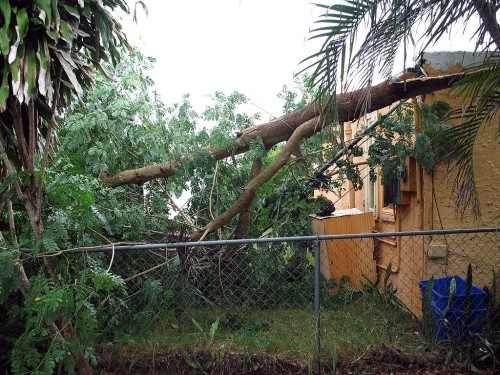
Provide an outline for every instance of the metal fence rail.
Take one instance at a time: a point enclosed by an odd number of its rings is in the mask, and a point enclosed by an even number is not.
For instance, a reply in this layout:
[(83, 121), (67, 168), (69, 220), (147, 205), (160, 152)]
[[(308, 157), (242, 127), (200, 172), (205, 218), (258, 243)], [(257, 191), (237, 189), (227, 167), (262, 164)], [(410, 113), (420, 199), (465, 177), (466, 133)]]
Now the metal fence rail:
[[(119, 298), (103, 301), (98, 312), (102, 317), (102, 340), (125, 340), (135, 335), (143, 339), (172, 346), (209, 345), (216, 343), (249, 352), (282, 353), (311, 360), (313, 372), (321, 373), (321, 360), (341, 352), (353, 355), (365, 345), (373, 346), (385, 341), (398, 346), (413, 345), (425, 332), (424, 324), (411, 317), (428, 319), (436, 340), (452, 342), (470, 339), (471, 335), (497, 336), (500, 319), (498, 312), (498, 295), (492, 295), (494, 277), (500, 270), (500, 228), (470, 229), (271, 238), (93, 247), (69, 251), (70, 261), (107, 268), (125, 281), (126, 291)], [(430, 317), (422, 310), (422, 280), (436, 279), (435, 286), (441, 294), (431, 294)], [(471, 264), (473, 289), (465, 293), (460, 280), (465, 280)], [(450, 293), (450, 276), (462, 277), (452, 280)]]

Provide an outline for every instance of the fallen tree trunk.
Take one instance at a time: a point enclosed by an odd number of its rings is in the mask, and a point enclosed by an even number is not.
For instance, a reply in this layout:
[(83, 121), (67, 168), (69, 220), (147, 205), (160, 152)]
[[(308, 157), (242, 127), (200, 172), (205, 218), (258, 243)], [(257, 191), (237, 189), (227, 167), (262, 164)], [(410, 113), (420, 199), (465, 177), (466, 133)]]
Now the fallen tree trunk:
[[(392, 82), (385, 82), (370, 88), (368, 92), (364, 89), (337, 95), (338, 121), (342, 122), (355, 120), (362, 115), (361, 105), (369, 94), (372, 101), (368, 110), (372, 111), (383, 108), (399, 100), (406, 99), (450, 87), (452, 83), (463, 77), (464, 73), (443, 76)], [(249, 150), (251, 142), (258, 138), (262, 139), (265, 147), (269, 148), (281, 142), (288, 140), (297, 128), (308, 121), (315, 119), (316, 127), (308, 129), (307, 138), (324, 129), (328, 124), (321, 123), (319, 116), (319, 111), (317, 103), (312, 103), (304, 108), (291, 113), (273, 121), (251, 127), (236, 135), (237, 146), (233, 149), (221, 148), (205, 148), (217, 161), (232, 155), (244, 153)], [(182, 159), (161, 163), (154, 164), (131, 170), (122, 171), (111, 176), (102, 172), (100, 177), (103, 183), (114, 187), (130, 184), (141, 184), (159, 178), (165, 178), (175, 175), (175, 169), (178, 164), (182, 163)]]
[(189, 237), (190, 241), (195, 241), (205, 237), (208, 234), (227, 224), (230, 220), (243, 210), (246, 205), (253, 200), (256, 192), (262, 185), (268, 181), (287, 163), (289, 158), (298, 146), (302, 140), (312, 135), (320, 125), (321, 121), (319, 116), (304, 123), (296, 129), (281, 151), (268, 166), (245, 186), (243, 192), (233, 205), (226, 211), (214, 219), (204, 227), (193, 232)]

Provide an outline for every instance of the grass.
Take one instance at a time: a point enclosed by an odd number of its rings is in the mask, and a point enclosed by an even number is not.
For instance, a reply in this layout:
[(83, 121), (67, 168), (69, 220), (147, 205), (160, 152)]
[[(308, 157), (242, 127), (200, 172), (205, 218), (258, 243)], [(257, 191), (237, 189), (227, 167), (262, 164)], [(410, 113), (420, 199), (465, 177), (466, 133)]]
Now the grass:
[[(177, 319), (173, 313), (158, 314), (154, 319), (145, 323), (139, 334), (124, 332), (118, 335), (118, 345), (143, 347), (160, 345), (175, 349), (185, 349), (206, 348), (210, 346), (222, 347), (226, 350), (240, 351), (245, 353), (270, 355), (278, 357), (292, 357), (298, 360), (311, 361), (313, 353), (315, 331), (312, 306), (304, 308), (238, 309), (206, 308), (185, 310)], [(321, 310), (321, 352), (323, 357), (332, 359), (332, 355), (341, 359), (352, 360), (357, 358), (367, 351), (377, 347), (382, 343), (388, 343), (408, 351), (415, 351), (421, 342), (418, 332), (419, 324), (411, 315), (401, 309), (391, 305), (383, 304), (361, 293), (349, 302)], [(209, 331), (217, 321), (213, 336), (209, 337)]]

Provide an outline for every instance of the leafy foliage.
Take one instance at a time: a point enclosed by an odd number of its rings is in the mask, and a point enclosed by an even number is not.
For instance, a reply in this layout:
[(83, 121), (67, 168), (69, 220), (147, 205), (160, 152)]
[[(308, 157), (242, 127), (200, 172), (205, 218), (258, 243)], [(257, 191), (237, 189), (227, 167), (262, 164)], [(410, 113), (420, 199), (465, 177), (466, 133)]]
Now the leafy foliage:
[(344, 73), (351, 58), (353, 44), (357, 29), (365, 19), (369, 19), (373, 22), (377, 14), (378, 2), (374, 1), (347, 1), (342, 4), (335, 4), (330, 6), (321, 4), (317, 6), (326, 10), (324, 14), (319, 21), (317, 21), (318, 26), (311, 31), (314, 35), (310, 38), (324, 38), (325, 40), (319, 52), (308, 57), (304, 62), (312, 60), (312, 63), (303, 70), (314, 67), (315, 69), (310, 79), (311, 86), (316, 89), (319, 97), (324, 97), (329, 96), (333, 101), (337, 91), (337, 69), (341, 66), (341, 81), (344, 81)]
[[(415, 0), (404, 1), (347, 0), (331, 5), (317, 4), (325, 11), (312, 31), (312, 37), (324, 40), (321, 49), (302, 62), (308, 64), (304, 69), (314, 68), (309, 84), (316, 89), (318, 102), (327, 104), (323, 106), (326, 114), (335, 116), (335, 96), (339, 83), (344, 87), (369, 88), (376, 76), (391, 80), (397, 53), (402, 47), (405, 60), (409, 50), (420, 42), (421, 50), (416, 52), (421, 54), (426, 48), (457, 27), (466, 29), (470, 26), (475, 27), (476, 51), (483, 47), (485, 51), (492, 50), (487, 55), (484, 67), (473, 67), (468, 75), (456, 83), (454, 90), (463, 100), (463, 110), (456, 113), (457, 117), (461, 117), (462, 125), (441, 133), (451, 147), (448, 160), (452, 161), (457, 172), (454, 187), (457, 207), (462, 214), (470, 204), (475, 215), (479, 215), (479, 202), (475, 188), (472, 161), (473, 146), (479, 128), (497, 115), (500, 101), (498, 91), (500, 75), (498, 69), (500, 42), (500, 29), (496, 15), (500, 7), (497, 1), (480, 2), (469, 0), (448, 1), (434, 0), (426, 2)], [(370, 104), (370, 90), (364, 90), (364, 99), (355, 111), (360, 114), (367, 112)], [(475, 26), (469, 21), (478, 16), (482, 20)], [(365, 36), (357, 40), (362, 27), (367, 29)], [(415, 68), (420, 70), (420, 60)], [(433, 164), (429, 159), (427, 165)]]
[[(65, 159), (54, 169), (48, 166), (49, 153), (59, 146), (53, 131), (56, 126), (55, 115), (75, 97), (81, 98), (83, 90), (93, 85), (92, 72), (94, 67), (104, 72), (101, 62), (117, 63), (120, 58), (119, 46), (128, 47), (120, 26), (111, 13), (118, 8), (129, 11), (124, 0), (95, 0), (38, 0), (25, 2), (2, 0), (0, 4), (0, 134), (0, 177), (2, 181), (2, 207), (7, 200), (9, 207), (9, 226), (12, 245), (30, 246), (36, 253), (53, 253), (72, 241), (71, 235), (80, 233), (72, 230), (70, 221), (57, 220), (64, 211), (67, 219), (72, 214), (68, 209), (75, 208), (73, 219), (79, 210), (88, 220), (95, 198), (91, 190), (79, 187), (77, 173), (73, 172), (68, 180), (61, 179), (56, 170), (71, 158)], [(14, 373), (90, 372), (89, 362), (95, 362), (92, 352), (95, 317), (89, 312), (88, 295), (84, 296), (92, 287), (77, 290), (82, 285), (73, 281), (63, 262), (45, 258), (43, 262), (19, 261), (17, 253), (15, 265), (22, 278), (25, 301), (21, 304), (16, 295), (6, 300), (10, 315), (1, 321), (8, 327), (12, 326), (18, 337), (10, 351), (10, 366)], [(1, 288), (2, 292), (14, 290), (7, 274)], [(44, 184), (48, 181), (52, 182), (49, 195), (44, 194)], [(29, 282), (24, 277), (25, 267), (28, 263), (31, 268), (27, 274)], [(56, 175), (55, 181), (46, 178)]]
[[(417, 109), (420, 125), (420, 130), (416, 132), (414, 128), (414, 113), (412, 104), (404, 103), (392, 114), (378, 118), (379, 125), (375, 127), (371, 124), (369, 128), (360, 131), (364, 137), (371, 138), (372, 142), (368, 150), (368, 160), (370, 180), (374, 181), (377, 177), (379, 165), (381, 169), (381, 183), (387, 185), (395, 183), (402, 178), (406, 178), (407, 168), (406, 162), (408, 157), (415, 157), (418, 162), (428, 170), (432, 170), (436, 164), (447, 160), (447, 151), (450, 147), (448, 141), (441, 135), (451, 128), (444, 123), (451, 107), (445, 102), (439, 101), (430, 106), (423, 103), (418, 105)], [(337, 179), (333, 181), (321, 181), (323, 187), (342, 189), (344, 179), (353, 182), (354, 189), (359, 190), (364, 186), (360, 168), (349, 158), (345, 158), (343, 154), (341, 158), (336, 157), (334, 163), (336, 167)], [(364, 151), (361, 146), (354, 146), (347, 152), (347, 156), (362, 156)], [(331, 166), (331, 159), (326, 166)]]
[(437, 343), (437, 335), (434, 331), (434, 313), (432, 305), (432, 291), (434, 287), (434, 277), (432, 277), (425, 286), (424, 291), (422, 298), (422, 310), (423, 314), (422, 319), (422, 332), (423, 338), (430, 348), (434, 349)]
[[(396, 54), (402, 43), (406, 51), (406, 43), (415, 41), (416, 37), (420, 38), (423, 48), (433, 43), (457, 25), (467, 25), (469, 20), (479, 11), (473, 1), (458, 1), (451, 3), (435, 0), (424, 3), (418, 0), (401, 2), (397, 1), (348, 0), (332, 5), (318, 4), (325, 12), (316, 23), (317, 27), (312, 30), (312, 38), (320, 38), (324, 40), (321, 50), (306, 59), (315, 70), (311, 78), (311, 83), (318, 89), (321, 96), (336, 94), (337, 73), (340, 69), (341, 82), (351, 84), (351, 79), (360, 87), (370, 87), (375, 71), (387, 79), (391, 77)], [(492, 46), (497, 35), (491, 35), (488, 43), (485, 31), (485, 24), (479, 24), (477, 32), (478, 48), (482, 41)], [(361, 24), (367, 28), (366, 35), (358, 48), (354, 49)], [(487, 2), (486, 11), (494, 17), (500, 5)], [(423, 24), (427, 26), (423, 28), (418, 27)]]
[(383, 306), (401, 308), (407, 311), (408, 313), (413, 314), (409, 308), (397, 297), (397, 290), (392, 283), (390, 279), (393, 274), (392, 267), (392, 263), (389, 263), (385, 271), (382, 285), (380, 285), (380, 288), (367, 277), (365, 277), (366, 282), (363, 286), (365, 293), (369, 295), (377, 301)]
[[(104, 308), (109, 309), (114, 299), (113, 294), (124, 291), (123, 281), (119, 278), (98, 268), (88, 268), (80, 270), (74, 282), (68, 282), (61, 286), (57, 285), (42, 273), (30, 278), (30, 292), (22, 305), (14, 303), (10, 306), (8, 319), (3, 322), (6, 327), (17, 325), (22, 321), (25, 329), (16, 340), (10, 354), (10, 365), (14, 374), (28, 372), (48, 374), (63, 371), (71, 373), (75, 370), (75, 361), (71, 353), (82, 351), (96, 365), (96, 359), (93, 353), (93, 343), (99, 332), (100, 325), (105, 324), (105, 318), (99, 314)], [(51, 324), (73, 318), (75, 322), (75, 331), (78, 341), (65, 338), (59, 334), (50, 338)]]
[(309, 74), (305, 74), (301, 76), (296, 76), (294, 79), (294, 87), (290, 88), (286, 85), (283, 86), (282, 91), (278, 93), (277, 97), (284, 100), (283, 109), (283, 113), (287, 114), (304, 107), (310, 102), (311, 98), (311, 93), (308, 87)]
[(14, 249), (9, 249), (4, 241), (0, 241), (0, 264), (2, 264), (2, 271), (0, 274), (0, 305), (4, 304), (11, 293), (15, 292), (19, 289), (20, 285), (18, 275), (18, 267), (16, 253)]
[(380, 130), (374, 130), (372, 134), (374, 141), (368, 152), (368, 161), (370, 168), (370, 176), (373, 181), (376, 177), (376, 168), (381, 165), (381, 183), (387, 185), (394, 183), (401, 178), (405, 178), (407, 171), (406, 159), (410, 156), (415, 157), (419, 163), (428, 170), (432, 170), (436, 163), (444, 160), (443, 150), (448, 144), (439, 136), (450, 127), (441, 122), (450, 107), (446, 102), (435, 102), (432, 107), (422, 103), (418, 109), (422, 130), (416, 134), (413, 125), (413, 110), (411, 105), (402, 106), (392, 115), (385, 119), (380, 126)]
[[(203, 225), (228, 208), (239, 196), (241, 189), (248, 181), (251, 166), (255, 157), (263, 158), (266, 166), (278, 152), (272, 150), (268, 157), (261, 139), (254, 140), (247, 154), (216, 163), (202, 146), (209, 145), (232, 148), (227, 139), (234, 139), (233, 134), (250, 126), (261, 117), (257, 114), (240, 113), (239, 108), (249, 100), (242, 94), (234, 92), (229, 95), (217, 92), (212, 96), (213, 103), (200, 114), (193, 110), (187, 95), (181, 103), (166, 107), (152, 93), (152, 82), (146, 75), (154, 62), (137, 53), (115, 68), (107, 67), (117, 78), (115, 82), (110, 82), (103, 77), (97, 77), (95, 89), (84, 92), (85, 106), (75, 104), (70, 108), (64, 121), (64, 128), (60, 131), (61, 149), (66, 157), (60, 167), (77, 171), (79, 177), (72, 178), (81, 184), (80, 190), (92, 192), (95, 203), (91, 205), (93, 211), (99, 210), (99, 215), (93, 214), (106, 230), (105, 236), (119, 238), (118, 234), (124, 235), (124, 231), (117, 229), (121, 217), (129, 221), (122, 226), (133, 226), (137, 232), (153, 231), (167, 234), (178, 231), (180, 224), (167, 218), (173, 213), (165, 202), (165, 190), (179, 195), (188, 190), (191, 197), (184, 211), (198, 225)], [(165, 181), (150, 182), (142, 188), (130, 186), (112, 190), (98, 184), (94, 177), (101, 172), (112, 173), (139, 165), (145, 165), (160, 161), (176, 160), (181, 158), (183, 163), (176, 165), (176, 174)], [(320, 155), (316, 155), (305, 165), (293, 165), (281, 175), (292, 181), (299, 180), (289, 172), (302, 175), (310, 173), (312, 163)], [(306, 152), (313, 151), (321, 144), (319, 137), (306, 144)], [(298, 198), (301, 188), (296, 181), (290, 195)], [(272, 185), (281, 185), (281, 177), (268, 184), (273, 191)], [(308, 206), (303, 202), (293, 208), (297, 211)], [(108, 227), (111, 219), (115, 222), (114, 229)], [(141, 222), (130, 223), (133, 218)], [(164, 217), (162, 222), (154, 219)], [(148, 207), (144, 213), (144, 203)]]
[[(0, 68), (2, 72), (2, 80), (0, 86), (0, 112), (4, 111), (9, 97), (14, 96), (22, 103), (27, 103), (34, 95), (38, 95), (39, 105), (50, 105), (54, 98), (54, 78), (59, 68), (63, 72), (62, 78), (63, 88), (60, 94), (69, 97), (74, 93), (81, 95), (84, 87), (88, 87), (92, 81), (89, 75), (92, 65), (98, 66), (101, 59), (116, 62), (121, 56), (117, 48), (119, 43), (126, 44), (125, 40), (120, 31), (121, 26), (106, 9), (118, 7), (125, 11), (129, 11), (124, 1), (58, 1), (42, 0), (20, 4), (6, 0), (2, 0), (0, 9), (3, 16), (3, 22), (0, 34)], [(46, 116), (51, 116), (49, 110)]]

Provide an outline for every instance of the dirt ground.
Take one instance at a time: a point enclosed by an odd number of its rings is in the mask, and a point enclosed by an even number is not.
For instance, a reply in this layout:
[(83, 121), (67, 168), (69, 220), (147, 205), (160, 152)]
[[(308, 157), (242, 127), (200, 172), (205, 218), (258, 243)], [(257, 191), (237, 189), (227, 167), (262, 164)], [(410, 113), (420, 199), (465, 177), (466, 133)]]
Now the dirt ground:
[[(190, 351), (168, 350), (164, 348), (157, 348), (153, 351), (123, 351), (112, 353), (108, 350), (101, 350), (99, 356), (100, 374), (107, 375), (136, 374), (184, 374), (188, 375), (209, 374), (257, 374), (264, 375), (311, 374), (312, 370), (309, 364), (296, 361), (290, 358), (273, 358), (256, 355), (252, 356), (234, 352), (220, 352), (220, 350), (206, 350)], [(471, 370), (466, 369), (464, 365), (456, 362), (446, 366), (444, 356), (433, 354), (413, 354), (405, 353), (396, 348), (383, 344), (380, 348), (367, 353), (356, 361), (337, 364), (335, 370), (337, 375), (352, 374), (419, 374), (423, 375), (432, 374), (446, 375), (475, 374), (482, 374), (487, 375), (500, 374), (500, 369), (488, 368), (479, 369), (475, 367)], [(321, 374), (334, 374), (333, 364), (324, 362), (321, 369)]]

